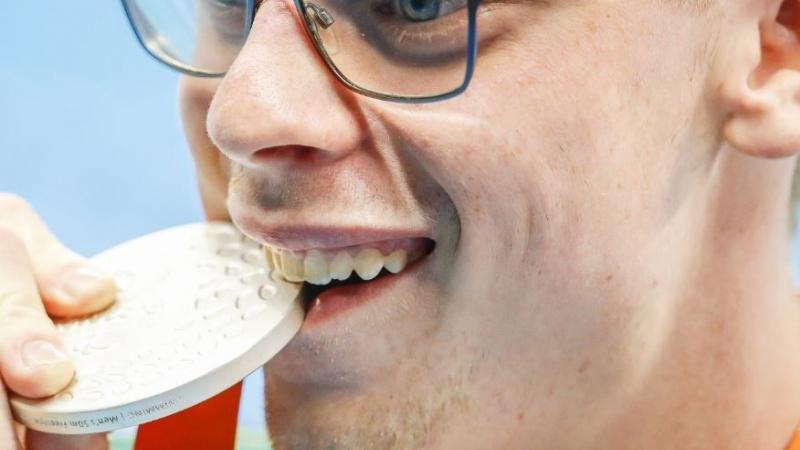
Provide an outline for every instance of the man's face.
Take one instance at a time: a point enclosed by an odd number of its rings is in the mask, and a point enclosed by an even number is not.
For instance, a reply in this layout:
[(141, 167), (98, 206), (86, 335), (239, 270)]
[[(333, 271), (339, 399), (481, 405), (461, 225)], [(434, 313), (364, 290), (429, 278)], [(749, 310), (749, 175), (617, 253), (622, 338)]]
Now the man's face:
[(715, 74), (710, 69), (723, 23), (717, 10), (700, 13), (670, 1), (487, 1), (477, 20), (482, 36), (475, 78), (465, 95), (445, 102), (421, 105), (389, 103), (358, 96), (340, 86), (313, 50), (290, 3), (272, 0), (262, 5), (247, 44), (223, 80), (182, 79), (181, 98), (185, 123), (206, 198), (225, 200), (232, 219), (248, 234), (274, 246), (278, 237), (330, 235), (423, 238), (436, 242), (434, 251), (350, 309), (306, 324), (287, 348), (268, 364), (268, 412), (272, 436), (277, 448), (510, 448), (523, 442), (548, 442), (554, 448), (591, 448), (590, 442), (575, 442), (613, 423), (647, 375), (669, 327), (667, 309), (685, 294), (697, 214), (698, 182), (718, 141), (719, 115), (715, 109)]

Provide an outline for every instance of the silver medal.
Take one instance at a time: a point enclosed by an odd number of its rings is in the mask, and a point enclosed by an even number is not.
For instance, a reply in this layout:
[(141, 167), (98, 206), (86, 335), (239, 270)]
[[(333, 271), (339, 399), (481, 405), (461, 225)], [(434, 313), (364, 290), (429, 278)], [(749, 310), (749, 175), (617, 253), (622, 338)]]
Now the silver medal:
[(33, 430), (60, 434), (81, 434), (110, 431), (141, 424), (178, 412), (213, 396), (233, 385), (264, 364), (286, 345), (301, 327), (304, 314), (298, 298), (299, 285), (286, 282), (275, 273), (270, 258), (265, 258), (263, 249), (228, 223), (204, 223), (178, 227), (154, 233), (125, 243), (91, 258), (94, 263), (114, 275), (120, 290), (116, 301), (108, 310), (86, 318), (60, 322), (56, 324), (76, 364), (76, 375), (68, 387), (53, 397), (35, 400), (12, 395), (10, 402), (16, 419)]

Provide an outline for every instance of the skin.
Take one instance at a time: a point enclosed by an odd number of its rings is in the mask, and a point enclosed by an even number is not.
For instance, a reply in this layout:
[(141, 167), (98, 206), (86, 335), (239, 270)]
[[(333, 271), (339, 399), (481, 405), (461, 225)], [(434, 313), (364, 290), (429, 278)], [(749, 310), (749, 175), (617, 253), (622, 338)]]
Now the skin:
[[(291, 5), (278, 0), (263, 4), (246, 45), (223, 80), (182, 79), (180, 89), (184, 124), (197, 166), (199, 185), (208, 218), (241, 222), (250, 213), (270, 224), (292, 223), (429, 229), (437, 247), (428, 266), (411, 282), (399, 285), (378, 308), (369, 304), (327, 327), (304, 329), (266, 368), (269, 429), (277, 449), (642, 449), (783, 449), (800, 420), (800, 313), (791, 282), (789, 259), (789, 198), (800, 137), (800, 1), (721, 0), (702, 10), (665, 1), (576, 1), (503, 4), (492, 13), (502, 38), (483, 48), (474, 81), (466, 94), (443, 103), (412, 106), (370, 100), (348, 91), (333, 78), (308, 41)], [(45, 395), (70, 379), (69, 365), (34, 374), (20, 370), (15, 345), (36, 332), (55, 339), (42, 311), (68, 314), (108, 304), (109, 286), (91, 291), (70, 309), (48, 287), (48, 276), (81, 259), (51, 241), (53, 260), (27, 261), (22, 250), (37, 240), (19, 236), (37, 220), (20, 199), (6, 195), (6, 212), (14, 205), (18, 222), (0, 228), (6, 256), (0, 274), (16, 271), (39, 283), (41, 298), (26, 284), (16, 303), (0, 300), (0, 368), (8, 388), (29, 395)], [(74, 443), (61, 438), (49, 448)], [(29, 442), (43, 437), (30, 431)]]

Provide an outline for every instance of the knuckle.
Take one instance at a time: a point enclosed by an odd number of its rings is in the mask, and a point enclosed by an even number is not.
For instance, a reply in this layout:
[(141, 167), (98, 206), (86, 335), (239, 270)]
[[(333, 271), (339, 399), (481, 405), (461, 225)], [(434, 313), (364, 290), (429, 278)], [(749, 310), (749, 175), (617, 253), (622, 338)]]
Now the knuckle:
[(29, 298), (26, 294), (17, 290), (0, 290), (0, 330), (5, 330), (17, 328), (26, 323), (37, 322), (42, 319), (43, 313), (40, 309), (36, 307), (38, 300)]

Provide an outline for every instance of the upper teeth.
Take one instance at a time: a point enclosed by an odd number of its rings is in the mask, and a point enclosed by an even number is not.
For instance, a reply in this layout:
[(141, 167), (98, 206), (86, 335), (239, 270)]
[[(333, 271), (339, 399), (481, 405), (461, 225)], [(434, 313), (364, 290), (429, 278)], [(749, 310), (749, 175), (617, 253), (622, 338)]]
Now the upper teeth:
[(340, 251), (330, 263), (329, 268), (329, 272), (332, 278), (336, 280), (345, 280), (351, 276), (354, 262), (352, 257), (347, 251)]
[(326, 255), (318, 250), (310, 250), (306, 252), (294, 252), (287, 250), (264, 247), (275, 267), (288, 282), (306, 282), (318, 285), (325, 285), (334, 280), (346, 280), (355, 271), (362, 280), (370, 280), (375, 278), (384, 266), (389, 272), (398, 273), (404, 269), (408, 262), (408, 252), (404, 249), (397, 249), (385, 256), (376, 248), (362, 248), (353, 256), (346, 250), (341, 250), (332, 255)]

